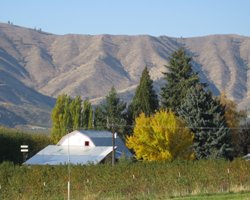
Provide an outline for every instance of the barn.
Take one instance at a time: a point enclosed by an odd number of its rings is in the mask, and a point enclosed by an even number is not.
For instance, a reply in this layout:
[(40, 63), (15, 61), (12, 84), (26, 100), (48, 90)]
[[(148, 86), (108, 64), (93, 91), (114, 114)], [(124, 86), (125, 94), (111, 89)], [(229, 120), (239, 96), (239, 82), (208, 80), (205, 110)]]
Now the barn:
[[(25, 162), (24, 164), (31, 165), (52, 165), (69, 164), (67, 163), (84, 165), (87, 164), (95, 164), (103, 162), (109, 155), (109, 158), (113, 150), (113, 141), (112, 143), (113, 134), (108, 131), (84, 130), (76, 130), (62, 137), (60, 141), (55, 145), (49, 145), (36, 154)], [(119, 136), (114, 138), (115, 158), (118, 159), (123, 156), (128, 157), (132, 157), (132, 155)]]

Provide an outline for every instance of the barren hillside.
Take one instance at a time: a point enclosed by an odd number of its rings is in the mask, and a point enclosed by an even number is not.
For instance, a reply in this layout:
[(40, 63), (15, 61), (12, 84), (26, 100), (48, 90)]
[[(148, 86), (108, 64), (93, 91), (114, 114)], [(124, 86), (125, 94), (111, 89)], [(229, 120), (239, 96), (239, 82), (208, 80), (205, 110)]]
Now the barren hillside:
[[(57, 96), (63, 92), (73, 96), (81, 95), (83, 99), (88, 97), (97, 103), (110, 89), (114, 85), (124, 100), (129, 101), (131, 98), (140, 78), (141, 72), (146, 65), (149, 67), (151, 76), (155, 83), (155, 87), (159, 91), (163, 82), (161, 73), (166, 70), (165, 66), (172, 52), (182, 46), (186, 48), (193, 61), (194, 70), (198, 71), (203, 82), (207, 82), (216, 96), (222, 91), (226, 92), (229, 97), (245, 108), (249, 105), (250, 92), (248, 88), (250, 82), (248, 69), (250, 65), (250, 38), (236, 35), (215, 35), (191, 38), (171, 38), (166, 36), (156, 37), (144, 35), (137, 36), (115, 35), (56, 35), (40, 32), (36, 30), (5, 24), (0, 24), (0, 115), (0, 124), (6, 124), (6, 121), (16, 120), (16, 124), (24, 124), (49, 125), (50, 111)], [(38, 115), (32, 119), (32, 115)]]

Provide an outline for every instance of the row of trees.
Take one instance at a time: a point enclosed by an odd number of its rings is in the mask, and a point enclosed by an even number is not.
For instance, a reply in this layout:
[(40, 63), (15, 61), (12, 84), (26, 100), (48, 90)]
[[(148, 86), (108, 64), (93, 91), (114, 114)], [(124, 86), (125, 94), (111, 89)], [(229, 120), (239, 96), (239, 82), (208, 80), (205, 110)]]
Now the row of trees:
[[(52, 133), (55, 142), (70, 129), (84, 128), (107, 129), (115, 128), (124, 140), (127, 136), (127, 145), (132, 148), (140, 159), (158, 160), (161, 151), (165, 156), (160, 157), (166, 159), (166, 154), (168, 158), (175, 159), (177, 154), (180, 155), (184, 150), (190, 153), (188, 157), (192, 158), (192, 151), (189, 150), (191, 146), (196, 159), (209, 158), (231, 158), (233, 155), (234, 147), (239, 146), (238, 136), (240, 135), (237, 129), (241, 121), (245, 116), (243, 112), (237, 112), (236, 105), (223, 95), (219, 98), (214, 97), (207, 87), (206, 83), (201, 83), (198, 74), (193, 72), (191, 63), (192, 59), (186, 55), (184, 49), (180, 49), (173, 53), (167, 66), (167, 71), (164, 75), (166, 83), (161, 90), (159, 103), (157, 95), (153, 88), (153, 82), (150, 77), (147, 67), (143, 70), (139, 85), (131, 102), (128, 106), (118, 98), (115, 88), (113, 87), (102, 104), (93, 110), (91, 105), (88, 101), (89, 108), (86, 114), (85, 103), (82, 108), (80, 97), (72, 100), (66, 95), (61, 95), (58, 99), (52, 115), (53, 126)], [(177, 150), (173, 148), (182, 141), (185, 148)], [(190, 131), (189, 138), (185, 134), (187, 127)], [(175, 153), (169, 155), (170, 146)], [(167, 130), (170, 125), (173, 127), (177, 126), (175, 129)], [(190, 143), (191, 138), (193, 143), (188, 147), (185, 145)], [(144, 124), (144, 128), (138, 124)], [(160, 125), (163, 128), (155, 128)], [(78, 103), (72, 103), (77, 100)], [(146, 154), (151, 151), (150, 155)], [(83, 122), (83, 118), (87, 119)]]
[(74, 99), (69, 96), (65, 94), (61, 94), (63, 95), (58, 96), (56, 104), (52, 112), (52, 123), (53, 121), (51, 136), (53, 142), (58, 142), (61, 137), (73, 130), (80, 129), (78, 128), (91, 129), (93, 126), (93, 112), (92, 107), (88, 99), (83, 102), (80, 96), (78, 96)]

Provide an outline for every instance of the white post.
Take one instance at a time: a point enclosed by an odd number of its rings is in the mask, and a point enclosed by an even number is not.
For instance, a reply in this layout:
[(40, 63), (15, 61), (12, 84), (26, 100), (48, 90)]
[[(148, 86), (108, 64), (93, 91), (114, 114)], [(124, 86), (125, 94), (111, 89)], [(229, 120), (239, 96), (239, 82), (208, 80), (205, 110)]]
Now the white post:
[(69, 134), (68, 137), (68, 188), (67, 186), (68, 190), (68, 200), (70, 200), (70, 157), (69, 144), (70, 146), (69, 141)]
[(70, 200), (70, 181), (68, 181), (68, 200)]

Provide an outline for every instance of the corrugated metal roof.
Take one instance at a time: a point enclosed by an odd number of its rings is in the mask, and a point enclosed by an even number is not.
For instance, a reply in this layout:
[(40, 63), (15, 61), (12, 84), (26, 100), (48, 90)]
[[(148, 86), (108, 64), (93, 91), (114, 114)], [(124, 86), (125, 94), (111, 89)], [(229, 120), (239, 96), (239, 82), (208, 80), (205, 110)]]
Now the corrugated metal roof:
[(52, 165), (67, 164), (69, 160), (70, 164), (82, 164), (82, 165), (91, 163), (96, 164), (102, 161), (108, 154), (112, 152), (112, 147), (108, 146), (97, 147), (89, 148), (83, 148), (79, 146), (67, 146), (49, 145), (38, 153), (25, 162), (25, 164), (32, 165)]
[[(112, 146), (112, 132), (108, 131), (104, 131), (88, 130), (77, 130), (72, 132), (67, 135), (66, 135), (61, 139), (74, 136), (77, 132), (85, 135), (89, 137), (95, 145), (100, 147), (103, 146)], [(126, 157), (132, 157), (132, 155), (131, 153), (125, 145), (124, 143), (118, 135), (117, 136), (115, 139), (116, 153), (116, 158), (118, 158), (123, 154), (125, 154)], [(60, 143), (61, 142), (57, 143), (60, 144)]]
[(90, 137), (91, 138), (112, 138), (112, 132), (108, 131), (104, 131), (90, 130), (80, 130), (78, 131)]

